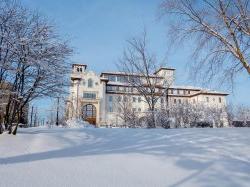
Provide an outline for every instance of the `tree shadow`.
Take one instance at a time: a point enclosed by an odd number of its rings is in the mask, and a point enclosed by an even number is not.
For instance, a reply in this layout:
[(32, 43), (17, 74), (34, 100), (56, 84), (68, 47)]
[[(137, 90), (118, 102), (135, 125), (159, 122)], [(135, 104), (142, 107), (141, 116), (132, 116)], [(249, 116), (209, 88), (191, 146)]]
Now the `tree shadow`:
[[(52, 130), (53, 136), (60, 139), (64, 142), (69, 142), (69, 146), (58, 150), (52, 150), (9, 157), (0, 158), (0, 165), (4, 165), (31, 162), (51, 159), (80, 157), (96, 155), (121, 154), (132, 154), (134, 153), (158, 156), (162, 158), (172, 157), (176, 159), (175, 166), (194, 172), (185, 178), (181, 176), (179, 181), (171, 185), (173, 187), (180, 186), (191, 180), (194, 180), (203, 186), (215, 186), (217, 181), (224, 186), (240, 186), (240, 181), (250, 180), (250, 160), (243, 161), (234, 157), (235, 153), (233, 149), (232, 143), (235, 143), (235, 147), (240, 145), (234, 141), (240, 139), (241, 146), (248, 146), (249, 140), (249, 136), (242, 136), (242, 132), (228, 130), (228, 134), (219, 129), (194, 129), (190, 130), (180, 129), (176, 130), (140, 129), (86, 129), (79, 132), (79, 130), (67, 130), (68, 134), (78, 132), (78, 141), (72, 141), (72, 136), (68, 136), (64, 131), (60, 131)], [(226, 173), (220, 173), (219, 168), (211, 169), (218, 163), (224, 170), (234, 172), (234, 174)], [(33, 131), (34, 135), (50, 132), (45, 130)], [(221, 155), (216, 152), (221, 150)], [(246, 132), (249, 134), (249, 130)], [(228, 153), (225, 155), (222, 153)]]

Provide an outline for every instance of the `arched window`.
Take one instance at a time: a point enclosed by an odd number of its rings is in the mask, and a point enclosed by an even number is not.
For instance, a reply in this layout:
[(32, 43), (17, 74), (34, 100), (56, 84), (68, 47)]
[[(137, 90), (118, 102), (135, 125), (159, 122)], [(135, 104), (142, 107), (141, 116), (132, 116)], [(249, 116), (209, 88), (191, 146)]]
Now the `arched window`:
[(93, 80), (92, 79), (88, 79), (88, 87), (91, 88), (93, 87)]
[(83, 117), (84, 119), (91, 118), (95, 118), (96, 116), (96, 107), (95, 106), (91, 104), (86, 104), (88, 105), (83, 106)]

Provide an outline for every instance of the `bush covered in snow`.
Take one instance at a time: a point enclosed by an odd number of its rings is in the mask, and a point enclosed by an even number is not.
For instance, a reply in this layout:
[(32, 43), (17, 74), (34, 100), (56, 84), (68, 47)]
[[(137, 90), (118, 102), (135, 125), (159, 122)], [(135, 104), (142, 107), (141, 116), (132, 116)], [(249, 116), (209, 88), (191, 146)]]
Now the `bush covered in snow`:
[(94, 128), (94, 126), (90, 124), (86, 121), (84, 121), (81, 119), (70, 119), (66, 121), (66, 123), (65, 127), (74, 128)]

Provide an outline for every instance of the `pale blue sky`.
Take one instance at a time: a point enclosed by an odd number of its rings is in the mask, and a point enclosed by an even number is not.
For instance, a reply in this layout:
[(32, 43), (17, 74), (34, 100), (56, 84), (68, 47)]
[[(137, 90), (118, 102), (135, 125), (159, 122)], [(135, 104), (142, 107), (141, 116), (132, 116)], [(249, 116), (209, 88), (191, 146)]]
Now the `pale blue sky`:
[[(88, 68), (99, 73), (106, 70), (112, 71), (116, 69), (115, 63), (120, 56), (125, 45), (125, 40), (133, 36), (140, 34), (145, 26), (147, 30), (150, 42), (151, 49), (161, 58), (167, 56), (167, 66), (176, 68), (176, 84), (181, 85), (189, 84), (193, 86), (192, 80), (188, 80), (188, 76), (186, 68), (186, 64), (190, 59), (190, 54), (193, 52), (187, 49), (191, 48), (187, 45), (172, 52), (167, 55), (167, 51), (169, 44), (167, 40), (167, 23), (158, 19), (158, 7), (162, 0), (128, 0), (124, 1), (118, 0), (23, 0), (24, 5), (37, 10), (42, 14), (46, 16), (56, 24), (58, 32), (66, 39), (71, 40), (71, 46), (74, 47), (75, 53), (72, 58), (72, 62), (88, 64)], [(242, 72), (243, 75), (238, 79), (233, 93), (230, 93), (228, 100), (236, 104), (245, 104), (250, 105), (250, 79), (246, 72)], [(42, 101), (38, 102), (46, 109), (48, 102)], [(221, 88), (218, 90), (227, 91)]]

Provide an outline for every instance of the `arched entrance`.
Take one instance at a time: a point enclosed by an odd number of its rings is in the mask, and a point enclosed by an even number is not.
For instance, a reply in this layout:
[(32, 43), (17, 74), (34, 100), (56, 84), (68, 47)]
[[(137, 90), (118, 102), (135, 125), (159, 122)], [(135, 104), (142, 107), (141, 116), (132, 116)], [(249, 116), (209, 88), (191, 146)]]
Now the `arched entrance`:
[(82, 114), (83, 120), (88, 121), (90, 124), (94, 124), (95, 126), (96, 122), (96, 108), (95, 106), (91, 104), (86, 104), (88, 105), (84, 105), (82, 110)]

